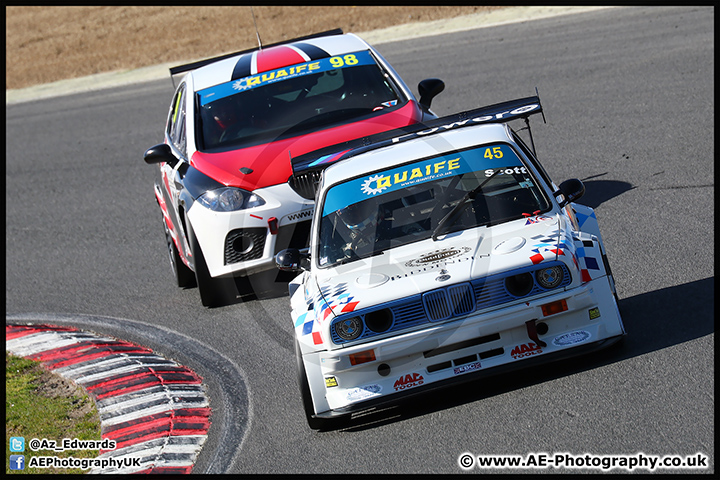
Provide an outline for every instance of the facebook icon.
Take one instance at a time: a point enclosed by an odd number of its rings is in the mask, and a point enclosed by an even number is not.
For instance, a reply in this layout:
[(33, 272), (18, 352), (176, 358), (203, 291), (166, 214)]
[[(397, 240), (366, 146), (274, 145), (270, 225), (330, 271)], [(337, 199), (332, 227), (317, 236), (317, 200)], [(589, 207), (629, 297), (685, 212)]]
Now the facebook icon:
[(25, 466), (25, 456), (23, 455), (10, 455), (9, 464), (11, 470), (24, 470)]

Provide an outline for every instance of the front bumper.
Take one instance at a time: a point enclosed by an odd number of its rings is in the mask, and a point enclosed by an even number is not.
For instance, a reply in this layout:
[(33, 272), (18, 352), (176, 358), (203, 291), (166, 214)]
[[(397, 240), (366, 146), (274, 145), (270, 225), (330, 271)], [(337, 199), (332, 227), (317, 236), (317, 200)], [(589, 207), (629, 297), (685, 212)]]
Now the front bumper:
[[(528, 302), (475, 315), (422, 330), (346, 348), (305, 354), (303, 359), (317, 417), (325, 418), (345, 415), (447, 385), (527, 367), (532, 364), (558, 360), (608, 346), (625, 334), (622, 321), (606, 277), (602, 277), (582, 286)], [(566, 302), (568, 310), (543, 317), (541, 305), (562, 300)], [(350, 364), (349, 355), (373, 350), (376, 360), (354, 366)]]
[(408, 390), (396, 393), (391, 396), (382, 396), (363, 402), (349, 405), (315, 415), (316, 418), (341, 418), (354, 413), (361, 412), (404, 401), (409, 398), (444, 388), (451, 385), (455, 385), (513, 372), (519, 370), (538, 366), (598, 351), (609, 347), (617, 343), (623, 338), (623, 334), (593, 343), (583, 345), (570, 349), (530, 358), (522, 361), (479, 370), (454, 378), (446, 379)]
[(286, 183), (254, 191), (265, 200), (265, 204), (254, 208), (232, 212), (214, 212), (195, 201), (188, 212), (188, 217), (202, 250), (210, 273), (212, 277), (239, 274), (247, 275), (275, 268), (274, 257), (278, 251), (291, 246), (302, 248), (307, 246), (312, 215), (314, 211), (314, 202), (304, 199), (297, 194)]

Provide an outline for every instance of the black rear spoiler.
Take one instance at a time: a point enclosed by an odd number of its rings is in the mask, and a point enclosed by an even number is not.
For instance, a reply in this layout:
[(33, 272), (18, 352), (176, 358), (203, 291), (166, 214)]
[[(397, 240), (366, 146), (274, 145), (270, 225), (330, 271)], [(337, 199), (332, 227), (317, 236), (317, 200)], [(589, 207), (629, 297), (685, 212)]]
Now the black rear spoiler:
[(528, 116), (543, 112), (539, 96), (533, 96), (500, 103), (454, 114), (420, 123), (341, 143), (310, 152), (291, 159), (292, 168), (294, 177), (315, 171), (323, 170), (337, 161), (349, 158), (365, 152), (405, 141), (446, 131), (486, 123), (504, 123), (518, 119), (525, 119), (529, 129)]
[[(221, 60), (235, 56), (257, 51), (261, 47), (257, 47), (223, 55), (170, 68), (170, 74), (173, 81), (174, 87), (176, 75), (191, 71)], [(340, 28), (334, 29), (312, 34), (262, 46), (262, 48), (268, 48), (294, 42), (327, 36), (338, 35), (342, 35), (344, 31)]]

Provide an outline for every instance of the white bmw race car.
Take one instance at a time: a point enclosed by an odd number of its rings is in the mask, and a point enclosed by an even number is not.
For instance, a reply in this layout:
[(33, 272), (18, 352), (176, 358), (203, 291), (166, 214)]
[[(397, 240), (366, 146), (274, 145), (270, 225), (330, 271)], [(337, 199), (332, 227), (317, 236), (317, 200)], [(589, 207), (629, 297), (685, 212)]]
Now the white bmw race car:
[(204, 306), (221, 306), (237, 294), (233, 278), (274, 268), (273, 256), (283, 248), (307, 246), (318, 174), (293, 175), (291, 159), (323, 147), (436, 118), (429, 109), (432, 100), (445, 86), (438, 78), (419, 82), (420, 102), (376, 50), (356, 36), (335, 30), (173, 68), (170, 75), (181, 78), (169, 108), (163, 143), (146, 150), (145, 162), (159, 165), (159, 175), (153, 191), (163, 214), (163, 224), (175, 279), (179, 287), (198, 286)]
[[(539, 97), (527, 97), (442, 118), (375, 137), (371, 145), (345, 145), (326, 167), (320, 180), (308, 254), (291, 248), (277, 254), (277, 268), (302, 272), (290, 284), (292, 323), (295, 331), (300, 388), (310, 428), (327, 428), (338, 418), (434, 388), (540, 362), (575, 355), (612, 344), (625, 334), (615, 295), (615, 287), (593, 209), (574, 202), (584, 194), (583, 182), (573, 178), (556, 187), (534, 154), (507, 122), (542, 112)], [(317, 153), (293, 160), (296, 172), (317, 168)]]

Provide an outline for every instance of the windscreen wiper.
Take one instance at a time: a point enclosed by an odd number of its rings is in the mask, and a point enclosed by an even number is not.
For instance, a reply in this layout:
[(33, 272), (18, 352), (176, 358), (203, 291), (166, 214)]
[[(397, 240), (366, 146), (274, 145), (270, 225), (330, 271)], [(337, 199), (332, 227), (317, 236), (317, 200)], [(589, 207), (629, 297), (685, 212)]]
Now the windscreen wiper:
[(497, 168), (493, 174), (472, 190), (467, 192), (464, 197), (460, 200), (456, 206), (441, 219), (432, 233), (432, 240), (436, 241), (446, 223), (453, 224), (448, 222), (459, 213), (467, 204), (468, 200), (474, 200), (477, 195), (488, 182), (502, 170)]

